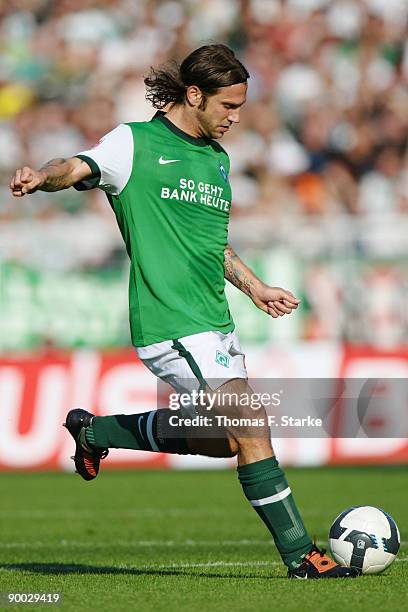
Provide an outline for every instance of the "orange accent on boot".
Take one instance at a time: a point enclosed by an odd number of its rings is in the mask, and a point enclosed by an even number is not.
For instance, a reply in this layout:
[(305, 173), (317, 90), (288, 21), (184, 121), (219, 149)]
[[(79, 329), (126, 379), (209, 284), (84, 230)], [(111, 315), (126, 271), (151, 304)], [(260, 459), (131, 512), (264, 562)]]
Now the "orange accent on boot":
[(96, 477), (97, 473), (95, 469), (95, 467), (93, 461), (84, 457), (84, 464), (87, 471), (90, 475)]
[(339, 565), (333, 561), (330, 557), (317, 551), (312, 551), (305, 556), (306, 560), (313, 564), (316, 569), (317, 569), (319, 573), (324, 573), (329, 570)]

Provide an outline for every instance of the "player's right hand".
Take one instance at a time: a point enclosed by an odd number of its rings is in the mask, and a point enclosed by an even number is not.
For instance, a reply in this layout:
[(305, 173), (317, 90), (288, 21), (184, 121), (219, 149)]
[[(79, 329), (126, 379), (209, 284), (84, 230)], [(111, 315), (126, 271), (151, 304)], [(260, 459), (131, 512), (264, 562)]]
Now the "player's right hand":
[(18, 197), (33, 193), (40, 188), (44, 181), (44, 177), (42, 173), (26, 166), (16, 170), (16, 171), (10, 182), (10, 186), (13, 196)]

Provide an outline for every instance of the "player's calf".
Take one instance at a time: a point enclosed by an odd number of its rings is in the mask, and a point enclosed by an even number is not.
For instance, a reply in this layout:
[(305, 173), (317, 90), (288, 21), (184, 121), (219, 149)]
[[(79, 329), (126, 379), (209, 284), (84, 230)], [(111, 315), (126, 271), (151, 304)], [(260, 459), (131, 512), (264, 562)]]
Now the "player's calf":
[(77, 472), (86, 480), (92, 480), (97, 476), (101, 460), (107, 456), (109, 448), (119, 448), (178, 454), (196, 454), (196, 450), (187, 443), (185, 431), (181, 428), (177, 430), (177, 435), (169, 435), (168, 421), (174, 412), (166, 409), (131, 415), (96, 416), (82, 409), (74, 409), (69, 412), (66, 418), (65, 426), (75, 440), (76, 446), (74, 460)]
[(226, 438), (187, 438), (187, 444), (194, 454), (217, 458), (231, 458), (237, 455), (238, 451), (238, 445), (234, 439), (225, 437)]

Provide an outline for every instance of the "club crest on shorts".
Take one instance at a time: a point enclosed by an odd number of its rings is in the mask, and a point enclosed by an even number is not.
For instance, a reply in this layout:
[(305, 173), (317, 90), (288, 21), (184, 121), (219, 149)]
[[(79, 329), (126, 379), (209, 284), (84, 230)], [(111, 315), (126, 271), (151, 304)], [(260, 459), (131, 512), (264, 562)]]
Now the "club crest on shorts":
[(218, 350), (216, 352), (215, 362), (224, 367), (228, 368), (230, 365), (230, 357), (224, 353)]

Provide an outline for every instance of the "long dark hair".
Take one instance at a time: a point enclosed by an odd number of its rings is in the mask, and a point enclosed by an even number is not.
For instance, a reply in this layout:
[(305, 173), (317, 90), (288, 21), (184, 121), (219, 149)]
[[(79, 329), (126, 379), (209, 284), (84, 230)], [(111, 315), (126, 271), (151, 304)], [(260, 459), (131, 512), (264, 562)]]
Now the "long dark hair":
[(185, 99), (186, 88), (191, 85), (196, 85), (204, 93), (204, 101), (207, 96), (214, 94), (219, 88), (245, 82), (249, 77), (249, 73), (243, 65), (235, 56), (233, 51), (225, 45), (221, 44), (204, 45), (197, 49), (185, 58), (181, 65), (174, 61), (158, 68), (151, 68), (149, 73), (144, 80), (146, 87), (146, 99), (151, 102), (154, 108), (161, 109), (171, 103), (182, 104)]

